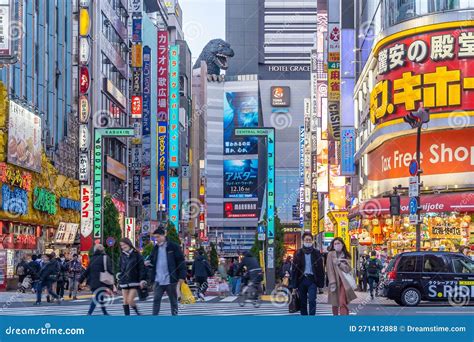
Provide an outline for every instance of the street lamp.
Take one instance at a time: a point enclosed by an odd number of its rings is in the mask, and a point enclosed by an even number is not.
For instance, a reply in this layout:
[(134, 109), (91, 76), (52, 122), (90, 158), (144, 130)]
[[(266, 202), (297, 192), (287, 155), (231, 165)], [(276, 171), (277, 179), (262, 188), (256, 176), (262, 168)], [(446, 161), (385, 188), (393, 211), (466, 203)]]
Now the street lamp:
[(419, 190), (421, 186), (421, 175), (422, 171), (420, 166), (421, 160), (420, 156), (421, 142), (421, 129), (423, 124), (430, 122), (430, 116), (429, 111), (421, 107), (415, 112), (412, 112), (403, 117), (403, 120), (407, 123), (413, 128), (417, 129), (416, 157), (417, 168), (416, 173), (418, 180), (418, 195), (414, 197), (416, 201), (417, 205), (416, 216), (417, 217), (416, 224), (416, 250), (420, 252), (421, 244), (421, 207), (419, 197)]

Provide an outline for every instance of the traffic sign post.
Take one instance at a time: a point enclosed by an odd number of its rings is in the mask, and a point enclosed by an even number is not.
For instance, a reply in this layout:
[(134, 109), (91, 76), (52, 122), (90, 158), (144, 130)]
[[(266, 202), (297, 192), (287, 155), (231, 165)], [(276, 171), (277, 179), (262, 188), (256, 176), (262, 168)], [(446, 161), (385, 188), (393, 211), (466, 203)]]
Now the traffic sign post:
[[(267, 172), (266, 195), (266, 214), (267, 218), (266, 227), (266, 252), (265, 275), (266, 279), (265, 284), (266, 293), (270, 294), (275, 287), (275, 263), (274, 256), (275, 222), (275, 140), (275, 129), (271, 127), (269, 128), (262, 127), (258, 128), (236, 128), (234, 132), (235, 136), (250, 136), (264, 138), (267, 144)], [(260, 239), (260, 234), (258, 234)]]
[(412, 176), (410, 177), (409, 178), (409, 197), (415, 197), (419, 196), (419, 185), (418, 176)]

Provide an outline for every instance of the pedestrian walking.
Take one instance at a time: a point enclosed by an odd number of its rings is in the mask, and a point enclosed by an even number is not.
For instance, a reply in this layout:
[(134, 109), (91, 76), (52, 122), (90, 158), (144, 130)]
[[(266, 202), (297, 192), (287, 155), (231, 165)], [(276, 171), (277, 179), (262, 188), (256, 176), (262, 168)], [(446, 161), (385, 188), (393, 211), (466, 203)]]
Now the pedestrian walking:
[(197, 297), (204, 301), (206, 291), (208, 287), (207, 278), (212, 276), (212, 272), (211, 267), (204, 254), (205, 251), (199, 250), (196, 258), (193, 263), (192, 268), (192, 275), (194, 279), (197, 284)]
[(154, 284), (153, 315), (158, 315), (160, 310), (162, 297), (165, 291), (167, 293), (170, 302), (172, 315), (178, 315), (178, 310), (177, 287), (181, 287), (186, 278), (186, 266), (184, 256), (179, 245), (166, 239), (164, 227), (160, 226), (152, 233), (156, 243), (149, 258), (151, 259), (146, 261), (145, 265), (151, 268), (150, 277)]
[(61, 299), (54, 291), (52, 287), (54, 282), (56, 282), (58, 277), (57, 266), (56, 262), (54, 262), (54, 258), (53, 254), (43, 254), (43, 262), (41, 270), (40, 269), (36, 295), (37, 299), (35, 305), (41, 305), (41, 300), (43, 287), (47, 289), (48, 295), (56, 299), (58, 304), (61, 304)]
[[(381, 269), (383, 268), (382, 263), (377, 257), (377, 254), (375, 250), (370, 253), (370, 258), (367, 260), (366, 265), (366, 269), (370, 295), (373, 300), (374, 298), (374, 284), (377, 288), (379, 281)], [(378, 292), (376, 289), (376, 294), (378, 294)]]
[(18, 284), (20, 287), (24, 280), (27, 275), (28, 255), (26, 255), (26, 254), (22, 256), (20, 262), (17, 264), (16, 269), (16, 275), (19, 277)]
[(83, 270), (82, 264), (78, 259), (78, 254), (73, 254), (73, 258), (69, 261), (68, 266), (69, 289), (69, 298), (73, 297), (71, 298), (74, 300), (78, 299), (77, 298), (77, 294), (79, 285), (79, 280), (82, 274)]
[(367, 270), (366, 269), (368, 257), (365, 253), (361, 256), (358, 267), (359, 281), (359, 285), (360, 289), (362, 292), (366, 292), (368, 288)]
[(301, 315), (316, 315), (316, 307), (317, 291), (318, 287), (324, 287), (324, 270), (323, 257), (319, 250), (315, 248), (312, 234), (308, 232), (304, 232), (302, 236), (303, 246), (294, 254), (291, 278), (291, 288), (298, 293), (300, 301), (300, 311)]
[(37, 291), (39, 284), (39, 275), (41, 268), (38, 256), (34, 253), (31, 257), (31, 261), (28, 264), (28, 273), (31, 277), (32, 283), (32, 289), (35, 293)]
[(87, 279), (87, 283), (94, 295), (91, 302), (87, 315), (92, 315), (97, 305), (99, 304), (104, 315), (108, 315), (105, 304), (107, 296), (112, 293), (113, 285), (113, 266), (111, 258), (105, 253), (104, 245), (98, 244), (94, 245), (94, 253), (90, 259), (89, 265), (79, 279), (79, 283), (81, 283)]
[(326, 265), (326, 270), (329, 284), (328, 301), (332, 306), (333, 315), (349, 315), (349, 311), (348, 304), (357, 297), (352, 287), (349, 277), (352, 277), (350, 264), (351, 256), (341, 238), (337, 237), (332, 240), (330, 245), (328, 248), (328, 253)]
[(60, 254), (58, 261), (57, 259), (58, 270), (59, 268), (57, 283), (57, 293), (62, 299), (64, 296), (64, 292), (65, 286), (67, 279), (67, 264), (66, 259), (64, 254)]
[(146, 277), (146, 272), (143, 257), (136, 249), (130, 239), (126, 238), (122, 238), (120, 241), (120, 247), (122, 251), (120, 258), (120, 272), (118, 276), (119, 287), (121, 288), (123, 296), (123, 304), (124, 314), (129, 317), (130, 313), (130, 308), (132, 308), (136, 315), (140, 315), (135, 300), (139, 288), (144, 288), (147, 286)]
[(280, 276), (282, 280), (282, 285), (286, 287), (288, 287), (290, 282), (290, 278), (292, 270), (292, 260), (291, 256), (287, 256), (287, 257), (281, 268), (281, 271)]

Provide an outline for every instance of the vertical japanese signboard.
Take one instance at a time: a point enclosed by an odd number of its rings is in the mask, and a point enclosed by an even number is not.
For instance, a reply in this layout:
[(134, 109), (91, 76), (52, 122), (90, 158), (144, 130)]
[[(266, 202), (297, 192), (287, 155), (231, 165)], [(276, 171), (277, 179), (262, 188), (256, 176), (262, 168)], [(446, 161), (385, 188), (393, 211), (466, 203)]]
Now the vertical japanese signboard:
[(169, 178), (169, 221), (174, 224), (175, 227), (178, 233), (179, 231), (179, 178), (175, 176)]
[(158, 169), (158, 199), (161, 211), (167, 210), (168, 199), (167, 195), (168, 185), (168, 102), (169, 80), (168, 76), (169, 64), (168, 30), (159, 30), (158, 35), (157, 81), (157, 110), (158, 132), (158, 158), (159, 162)]
[(103, 196), (103, 156), (102, 141), (104, 137), (134, 137), (134, 130), (129, 128), (96, 128), (94, 134), (94, 160), (93, 183), (93, 239), (103, 239), (102, 230)]
[(169, 123), (169, 167), (174, 168), (179, 168), (179, 46), (171, 46), (170, 49), (170, 94)]
[(166, 210), (167, 203), (167, 199), (166, 192), (167, 194), (168, 172), (168, 163), (167, 124), (164, 122), (159, 122), (158, 125), (158, 196), (158, 200), (160, 205), (163, 210)]
[(80, 231), (82, 237), (88, 237), (92, 232), (93, 225), (92, 224), (92, 212), (93, 214), (92, 205), (92, 190), (90, 185), (81, 185), (81, 220)]
[(328, 137), (332, 140), (340, 141), (340, 124), (341, 120), (340, 105), (340, 39), (341, 35), (340, 30), (340, 24), (330, 23), (328, 26), (328, 79), (328, 122), (330, 137)]
[(355, 175), (355, 163), (354, 159), (355, 151), (355, 138), (356, 140), (355, 129), (352, 127), (343, 127), (341, 130), (341, 175), (348, 176)]
[(165, 30), (159, 30), (158, 33), (158, 51), (157, 70), (158, 74), (157, 97), (158, 113), (157, 111), (158, 122), (167, 122), (168, 120), (168, 76), (169, 61), (168, 44), (168, 32)]

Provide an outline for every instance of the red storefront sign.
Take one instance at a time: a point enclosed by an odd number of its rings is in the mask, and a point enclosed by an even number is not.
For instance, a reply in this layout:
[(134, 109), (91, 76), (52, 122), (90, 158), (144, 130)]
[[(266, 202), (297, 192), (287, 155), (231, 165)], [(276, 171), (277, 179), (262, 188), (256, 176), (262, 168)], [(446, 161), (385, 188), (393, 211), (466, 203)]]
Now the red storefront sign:
[[(422, 134), (421, 155), (422, 155), (421, 164), (423, 171), (423, 176), (471, 172), (474, 172), (474, 128), (456, 129), (447, 130), (429, 131)], [(387, 141), (379, 147), (368, 154), (368, 163), (369, 167), (368, 180), (381, 181), (396, 178), (401, 178), (409, 176), (408, 166), (411, 160), (416, 158), (416, 135), (398, 137)], [(453, 179), (453, 184), (459, 184), (460, 180)]]
[(19, 234), (15, 234), (11, 233), (4, 235), (0, 235), (0, 249), (15, 249), (19, 250), (24, 249), (36, 249), (37, 239), (35, 235)]
[(168, 100), (169, 84), (168, 73), (169, 65), (168, 30), (159, 30), (158, 33), (158, 50), (157, 71), (158, 75), (157, 82), (158, 80), (157, 89), (158, 90), (157, 97), (157, 102), (158, 108), (157, 115), (158, 121), (168, 122)]
[(378, 60), (378, 75), (376, 84), (371, 92), (370, 101), (370, 115), (372, 123), (382, 123), (403, 117), (409, 112), (419, 108), (422, 101), (425, 108), (429, 108), (431, 114), (474, 109), (474, 69), (470, 65), (474, 56), (474, 27), (458, 27), (450, 29), (437, 30), (435, 24), (432, 31), (413, 35), (408, 37), (392, 41), (382, 46), (375, 52), (375, 56)]
[(90, 83), (90, 79), (88, 67), (84, 66), (81, 66), (80, 68), (79, 83), (79, 89), (81, 94), (86, 94), (88, 91)]
[[(474, 212), (474, 192), (467, 192), (463, 193), (438, 194), (434, 195), (421, 195), (420, 200), (420, 204), (422, 208), (422, 212)], [(376, 216), (390, 213), (390, 198), (379, 198), (365, 201), (360, 203), (358, 207), (352, 209), (350, 214), (353, 215), (358, 213), (367, 216)], [(409, 197), (403, 196), (401, 199), (401, 204), (400, 208), (402, 214), (409, 214)]]
[(131, 110), (132, 118), (138, 119), (142, 117), (143, 106), (142, 97), (143, 96), (134, 95), (131, 99)]

